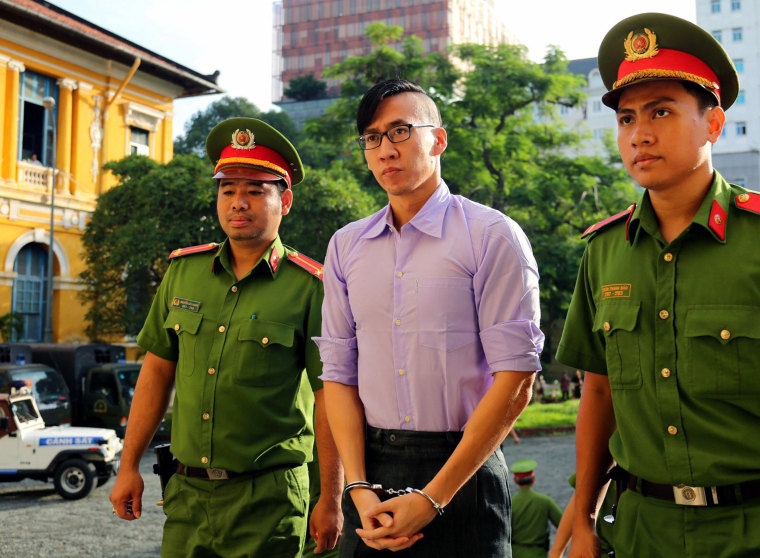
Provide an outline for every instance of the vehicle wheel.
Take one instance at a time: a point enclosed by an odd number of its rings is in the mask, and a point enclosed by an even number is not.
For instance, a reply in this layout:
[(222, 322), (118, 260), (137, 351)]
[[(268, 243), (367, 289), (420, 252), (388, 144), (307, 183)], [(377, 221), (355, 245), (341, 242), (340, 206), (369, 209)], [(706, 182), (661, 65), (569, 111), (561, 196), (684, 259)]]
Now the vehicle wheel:
[(81, 459), (73, 458), (63, 462), (57, 467), (54, 478), (55, 489), (62, 498), (72, 500), (77, 500), (85, 497), (92, 491), (95, 475), (95, 469), (93, 465)]

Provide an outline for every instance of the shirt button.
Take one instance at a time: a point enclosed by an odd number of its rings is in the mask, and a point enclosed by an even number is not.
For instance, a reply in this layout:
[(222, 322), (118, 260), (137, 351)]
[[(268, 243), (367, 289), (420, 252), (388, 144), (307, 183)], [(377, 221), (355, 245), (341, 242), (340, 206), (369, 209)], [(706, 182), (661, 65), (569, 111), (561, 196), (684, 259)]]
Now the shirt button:
[(669, 315), (669, 312), (666, 310), (661, 310), (659, 313), (659, 317), (663, 320), (664, 320), (668, 319)]
[(204, 455), (201, 459), (201, 461), (203, 464), (207, 464), (209, 461), (210, 460), (206, 457)]
[(405, 370), (403, 369), (401, 369), (398, 371), (399, 375), (403, 375), (405, 374)]
[(231, 291), (234, 293), (237, 292), (238, 288), (236, 285), (234, 285), (231, 287)]
[(738, 196), (737, 199), (740, 203), (744, 203), (748, 202), (750, 198), (749, 194), (748, 194), (745, 193)]
[(399, 271), (397, 274), (397, 277), (401, 278), (403, 276), (403, 272)]
[(226, 329), (224, 325), (220, 325), (222, 326), (219, 326), (218, 331), (221, 333), (223, 333)]
[(174, 326), (174, 330), (177, 331), (181, 330), (180, 329), (180, 325), (179, 324), (175, 324)]
[(269, 343), (269, 338), (267, 337), (263, 337), (262, 340), (262, 344), (266, 345), (267, 344)]
[(670, 262), (673, 260), (673, 256), (672, 253), (667, 253), (663, 255), (665, 262)]
[(209, 368), (207, 372), (211, 375), (215, 374), (215, 368), (211, 367), (213, 368)]
[(672, 425), (668, 427), (668, 433), (672, 435), (676, 435), (678, 433), (678, 429), (674, 426), (672, 426)]
[(610, 331), (611, 327), (610, 323), (608, 322), (604, 322), (603, 327), (604, 330), (606, 331)]
[(210, 414), (208, 413), (203, 413), (202, 417), (204, 421), (205, 420), (209, 420), (210, 416)]
[(410, 423), (411, 418), (409, 416), (405, 416), (404, 421), (408, 423), (409, 421)]
[(731, 336), (731, 334), (729, 330), (728, 330), (725, 329), (720, 332), (720, 335), (723, 340), (728, 340)]
[(402, 320), (398, 319), (395, 322), (396, 327), (401, 325), (401, 321)]
[(669, 378), (671, 374), (671, 373), (670, 369), (666, 368), (663, 368), (661, 371), (661, 375), (665, 378)]

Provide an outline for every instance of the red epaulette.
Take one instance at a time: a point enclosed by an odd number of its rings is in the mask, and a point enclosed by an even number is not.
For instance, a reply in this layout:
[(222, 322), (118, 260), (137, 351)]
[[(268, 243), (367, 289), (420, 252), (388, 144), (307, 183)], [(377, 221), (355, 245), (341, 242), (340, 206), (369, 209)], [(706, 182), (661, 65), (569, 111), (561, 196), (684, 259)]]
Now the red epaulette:
[(169, 256), (169, 260), (179, 257), (183, 256), (211, 251), (216, 249), (220, 244), (213, 242), (211, 243), (184, 248), (174, 249)]
[(735, 201), (736, 207), (756, 214), (760, 214), (760, 194), (753, 192), (745, 192), (747, 193), (740, 194), (735, 197)]
[[(634, 203), (624, 211), (603, 220), (587, 228), (582, 235), (581, 238), (585, 238), (593, 233), (598, 232), (619, 221), (625, 218), (629, 220), (635, 210), (636, 204)], [(626, 239), (627, 237), (627, 230), (626, 232)]]
[(316, 261), (297, 252), (290, 252), (288, 255), (289, 260), (315, 276), (321, 280), (323, 279), (323, 265)]

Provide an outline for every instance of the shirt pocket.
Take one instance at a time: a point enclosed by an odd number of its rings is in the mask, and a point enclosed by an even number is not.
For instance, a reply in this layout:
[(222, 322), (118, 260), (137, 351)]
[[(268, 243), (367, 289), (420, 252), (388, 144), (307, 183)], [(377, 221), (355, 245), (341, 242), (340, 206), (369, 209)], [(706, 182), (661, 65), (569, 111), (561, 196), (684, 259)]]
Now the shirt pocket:
[(695, 395), (710, 397), (738, 397), (757, 396), (760, 392), (760, 307), (731, 305), (708, 305), (688, 308), (685, 325), (685, 335), (687, 339), (687, 355), (686, 384)]
[(602, 303), (597, 310), (593, 326), (594, 332), (602, 332), (605, 338), (607, 373), (611, 389), (641, 389), (643, 377), (641, 373), (638, 322), (640, 310), (640, 301), (618, 301)]
[(241, 326), (238, 338), (238, 364), (236, 370), (236, 380), (243, 384), (261, 386), (281, 384), (301, 370), (303, 366), (299, 368), (297, 355), (294, 349), (295, 329), (292, 325), (257, 319), (253, 319)]
[(469, 277), (430, 277), (418, 279), (418, 340), (421, 345), (447, 351), (451, 351), (472, 343), (478, 339), (478, 325), (472, 281)]
[(198, 334), (203, 317), (202, 313), (194, 313), (187, 311), (172, 309), (169, 313), (165, 322), (164, 327), (175, 332), (178, 338), (179, 352), (177, 367), (181, 374), (188, 376), (192, 375), (195, 367), (196, 354), (198, 343)]

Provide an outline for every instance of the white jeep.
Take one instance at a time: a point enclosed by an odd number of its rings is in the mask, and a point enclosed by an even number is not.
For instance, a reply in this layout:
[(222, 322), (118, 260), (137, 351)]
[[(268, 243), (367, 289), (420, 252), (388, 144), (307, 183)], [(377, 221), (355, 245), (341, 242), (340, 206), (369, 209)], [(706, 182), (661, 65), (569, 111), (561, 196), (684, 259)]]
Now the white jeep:
[(119, 463), (118, 455), (122, 448), (122, 443), (114, 430), (107, 429), (63, 426), (46, 427), (34, 399), (26, 389), (8, 394), (0, 394), (0, 482), (13, 482), (28, 478), (48, 482), (52, 477), (57, 493), (64, 498), (72, 500), (83, 498), (90, 493), (95, 483), (100, 486), (118, 471)]

